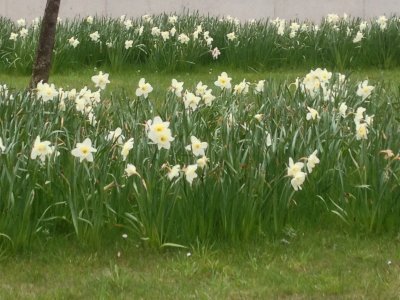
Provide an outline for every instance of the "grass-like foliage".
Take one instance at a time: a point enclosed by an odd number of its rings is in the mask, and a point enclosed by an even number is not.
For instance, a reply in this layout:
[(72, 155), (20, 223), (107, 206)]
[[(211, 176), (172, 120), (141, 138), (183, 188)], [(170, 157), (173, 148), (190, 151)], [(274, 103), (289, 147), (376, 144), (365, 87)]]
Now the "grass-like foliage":
[[(252, 20), (242, 23), (231, 17), (220, 18), (187, 13), (178, 16), (168, 15), (144, 16), (138, 19), (129, 19), (123, 16), (119, 19), (112, 19), (101, 17), (91, 17), (62, 21), (58, 25), (53, 60), (53, 72), (59, 72), (79, 68), (83, 66), (110, 67), (115, 71), (139, 65), (154, 70), (178, 71), (189, 70), (198, 66), (221, 65), (225, 67), (236, 67), (248, 70), (263, 70), (282, 67), (315, 67), (323, 65), (336, 70), (354, 69), (373, 66), (383, 68), (396, 67), (400, 65), (399, 32), (399, 18), (393, 17), (387, 18), (383, 16), (368, 22), (359, 19), (329, 15), (317, 25), (307, 21), (303, 22), (278, 19), (272, 20)], [(35, 19), (29, 27), (22, 18), (15, 23), (5, 18), (0, 18), (0, 70), (13, 70), (26, 74), (31, 70), (39, 32), (39, 20)]]
[[(228, 74), (224, 73), (211, 85), (184, 86), (173, 80), (162, 99), (152, 99), (152, 85), (143, 79), (139, 82), (135, 97), (127, 96), (123, 91), (112, 93), (111, 97), (102, 99), (102, 89), (92, 93), (89, 89), (63, 91), (42, 82), (31, 94), (25, 91), (10, 91), (3, 85), (0, 90), (0, 242), (3, 246), (24, 247), (36, 238), (74, 233), (79, 240), (97, 242), (105, 232), (123, 227), (148, 244), (156, 247), (193, 244), (197, 241), (211, 243), (218, 240), (237, 242), (278, 233), (288, 224), (307, 224), (314, 227), (323, 222), (329, 225), (343, 224), (349, 229), (363, 232), (398, 231), (400, 222), (399, 154), (399, 93), (387, 84), (372, 86), (366, 81), (356, 85), (340, 74), (318, 69), (293, 83), (265, 81), (255, 83), (233, 80), (238, 84), (233, 84)], [(98, 88), (106, 88), (109, 74), (100, 74), (91, 78)]]

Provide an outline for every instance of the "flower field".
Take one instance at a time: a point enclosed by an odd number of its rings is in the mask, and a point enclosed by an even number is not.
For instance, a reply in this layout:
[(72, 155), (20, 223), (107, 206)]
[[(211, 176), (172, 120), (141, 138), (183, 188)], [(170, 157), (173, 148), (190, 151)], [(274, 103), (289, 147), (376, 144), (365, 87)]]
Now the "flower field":
[(233, 78), (225, 71), (215, 78), (189, 86), (171, 77), (170, 86), (164, 86), (165, 97), (154, 99), (152, 91), (157, 82), (149, 82), (144, 78), (130, 84), (136, 94), (132, 97), (120, 90), (104, 97), (105, 91), (113, 84), (112, 73), (98, 72), (82, 86), (66, 90), (41, 81), (33, 92), (14, 90), (2, 85), (0, 91), (0, 174), (1, 191), (0, 214), (0, 236), (3, 246), (25, 247), (36, 238), (73, 234), (81, 241), (97, 240), (106, 232), (126, 232), (153, 247), (186, 246), (199, 242), (227, 241), (240, 242), (281, 233), (286, 226), (303, 224), (315, 227), (320, 225), (339, 226), (361, 232), (397, 232), (400, 224), (399, 145), (399, 91), (389, 84), (368, 81), (354, 82), (342, 74), (317, 67), (292, 83), (267, 80), (248, 82), (243, 78)]
[[(132, 67), (144, 67), (154, 70), (166, 70), (172, 72), (179, 70), (188, 70), (200, 65), (220, 65), (245, 69), (260, 70), (284, 67), (303, 67), (307, 68), (322, 66), (332, 69), (344, 70), (368, 67), (392, 68), (400, 65), (399, 32), (399, 18), (381, 16), (369, 21), (331, 14), (323, 19), (319, 25), (306, 21), (277, 19), (273, 20), (250, 20), (242, 23), (230, 16), (220, 18), (187, 13), (182, 15), (145, 15), (138, 19), (132, 19), (122, 16), (118, 19), (89, 16), (83, 19), (60, 21), (58, 25), (53, 61), (53, 71), (58, 72), (74, 69), (78, 70), (84, 66), (107, 67), (114, 71)], [(30, 23), (23, 19), (14, 22), (6, 18), (0, 18), (0, 70), (6, 71), (13, 70), (22, 73), (30, 73), (39, 33), (39, 19), (37, 18)]]

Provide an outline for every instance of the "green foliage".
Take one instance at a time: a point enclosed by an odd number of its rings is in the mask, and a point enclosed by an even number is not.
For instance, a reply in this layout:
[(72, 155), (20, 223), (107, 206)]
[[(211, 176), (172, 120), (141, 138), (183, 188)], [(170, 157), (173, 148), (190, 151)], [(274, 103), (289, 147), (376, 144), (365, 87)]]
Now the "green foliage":
[[(156, 98), (133, 97), (118, 89), (92, 109), (98, 123), (92, 124), (86, 115), (76, 110), (74, 99), (65, 98), (65, 110), (60, 109), (61, 96), (45, 102), (26, 92), (14, 91), (0, 92), (0, 134), (6, 149), (0, 153), (0, 181), (1, 185), (0, 222), (1, 243), (6, 247), (27, 247), (33, 239), (42, 237), (44, 233), (55, 236), (73, 233), (79, 240), (96, 243), (100, 241), (104, 232), (123, 227), (151, 247), (187, 246), (199, 241), (206, 244), (221, 240), (236, 243), (278, 233), (288, 224), (337, 224), (341, 222), (350, 230), (362, 232), (399, 231), (399, 171), (398, 155), (386, 160), (380, 150), (391, 149), (396, 153), (399, 145), (399, 94), (388, 84), (377, 84), (371, 96), (364, 99), (356, 95), (357, 88), (350, 80), (342, 84), (338, 88), (335, 74), (328, 88), (336, 91), (328, 102), (323, 93), (314, 95), (296, 88), (293, 84), (271, 80), (266, 81), (262, 93), (255, 94), (255, 85), (251, 85), (248, 94), (237, 94), (225, 90), (212, 92), (217, 96), (211, 106), (201, 105), (194, 111), (185, 109), (183, 101), (171, 92)], [(192, 135), (208, 143), (206, 154), (209, 161), (204, 169), (197, 168), (197, 177), (191, 185), (183, 172), (172, 181), (167, 178), (168, 167), (179, 164), (183, 167), (196, 163), (197, 158), (186, 148)], [(151, 144), (145, 129), (145, 122), (157, 116), (169, 121), (174, 139), (168, 151)], [(290, 177), (286, 176), (289, 157), (296, 161), (305, 161), (316, 149), (320, 160), (311, 173), (304, 170), (307, 174), (302, 190), (294, 191)], [(354, 116), (360, 106), (366, 107), (366, 114), (374, 116), (366, 139), (357, 140)], [(71, 154), (71, 150), (86, 138), (90, 138), (97, 151), (94, 155), (94, 162), (81, 162)], [(106, 139), (109, 131), (121, 127), (125, 139), (134, 138), (134, 145), (126, 160), (122, 159), (120, 145)], [(54, 153), (43, 162), (31, 158), (32, 147), (37, 136), (55, 146)], [(125, 177), (124, 172), (128, 162), (135, 165), (140, 176)], [(319, 111), (320, 119), (306, 120), (309, 106)], [(340, 116), (339, 107), (344, 101), (348, 106), (347, 116)], [(256, 113), (262, 115), (260, 122), (255, 117)]]
[[(114, 71), (135, 67), (168, 72), (187, 71), (203, 66), (211, 66), (220, 65), (248, 70), (267, 70), (284, 67), (289, 68), (325, 66), (337, 70), (345, 70), (369, 67), (391, 68), (400, 66), (399, 29), (399, 19), (394, 16), (380, 24), (376, 19), (370, 21), (365, 28), (361, 29), (362, 19), (339, 18), (334, 21), (323, 20), (318, 26), (309, 22), (286, 21), (280, 31), (280, 20), (259, 20), (252, 22), (241, 23), (232, 18), (219, 19), (211, 16), (202, 16), (197, 13), (178, 15), (177, 22), (173, 24), (167, 20), (169, 16), (165, 14), (131, 20), (94, 17), (92, 23), (83, 18), (63, 21), (57, 25), (56, 41), (53, 57), (53, 72), (77, 70), (83, 66), (110, 68)], [(39, 30), (38, 26), (30, 26), (26, 37), (21, 36), (19, 27), (7, 18), (0, 18), (0, 70), (14, 70), (25, 75), (30, 72), (37, 43)], [(211, 50), (216, 47), (220, 49), (221, 54), (215, 61), (211, 54)], [(94, 42), (89, 35), (97, 31), (101, 37)], [(180, 33), (189, 37), (188, 43), (182, 43), (179, 38)], [(72, 37), (80, 42), (76, 47), (70, 45), (69, 41)], [(358, 32), (364, 35), (358, 43), (353, 41)], [(133, 41), (132, 48), (124, 48), (127, 40)], [(227, 34), (234, 32), (236, 38), (229, 41)], [(15, 41), (10, 39), (11, 33), (19, 33)], [(168, 36), (162, 37), (161, 32), (169, 32)], [(170, 32), (173, 27), (176, 33)]]

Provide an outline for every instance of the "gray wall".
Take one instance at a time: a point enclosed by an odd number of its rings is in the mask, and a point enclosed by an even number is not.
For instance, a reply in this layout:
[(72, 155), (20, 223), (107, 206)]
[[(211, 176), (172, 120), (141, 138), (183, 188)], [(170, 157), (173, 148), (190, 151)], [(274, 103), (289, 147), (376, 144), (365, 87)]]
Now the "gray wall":
[[(304, 1), (298, 0), (186, 0), (146, 0), (142, 1), (128, 0), (61, 0), (60, 17), (64, 19), (76, 16), (103, 15), (118, 17), (123, 14), (132, 17), (136, 17), (146, 14), (157, 14), (163, 12), (182, 12), (185, 8), (191, 11), (198, 10), (201, 14), (224, 15), (230, 15), (245, 20), (252, 18), (256, 19), (269, 17), (274, 18), (278, 17), (288, 19), (298, 18), (302, 20), (308, 19), (318, 22), (328, 13), (336, 13), (340, 15), (346, 13), (357, 17), (368, 18), (383, 15), (400, 14), (400, 0), (308, 0)], [(25, 18), (29, 21), (36, 17), (42, 16), (46, 0), (0, 0), (0, 15), (14, 19)]]

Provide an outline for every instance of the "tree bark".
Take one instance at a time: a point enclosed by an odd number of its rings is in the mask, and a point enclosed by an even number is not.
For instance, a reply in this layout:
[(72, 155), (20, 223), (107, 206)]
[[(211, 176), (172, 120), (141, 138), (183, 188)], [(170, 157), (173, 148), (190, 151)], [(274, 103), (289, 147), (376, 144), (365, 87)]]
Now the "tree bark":
[(31, 80), (29, 86), (31, 89), (36, 87), (38, 82), (40, 82), (42, 79), (44, 83), (48, 81), (51, 65), (52, 54), (55, 42), (56, 28), (59, 9), (61, 0), (47, 0), (46, 6), (44, 14), (41, 25), (41, 28), (38, 46), (37, 45), (36, 58), (33, 67), (32, 75)]

